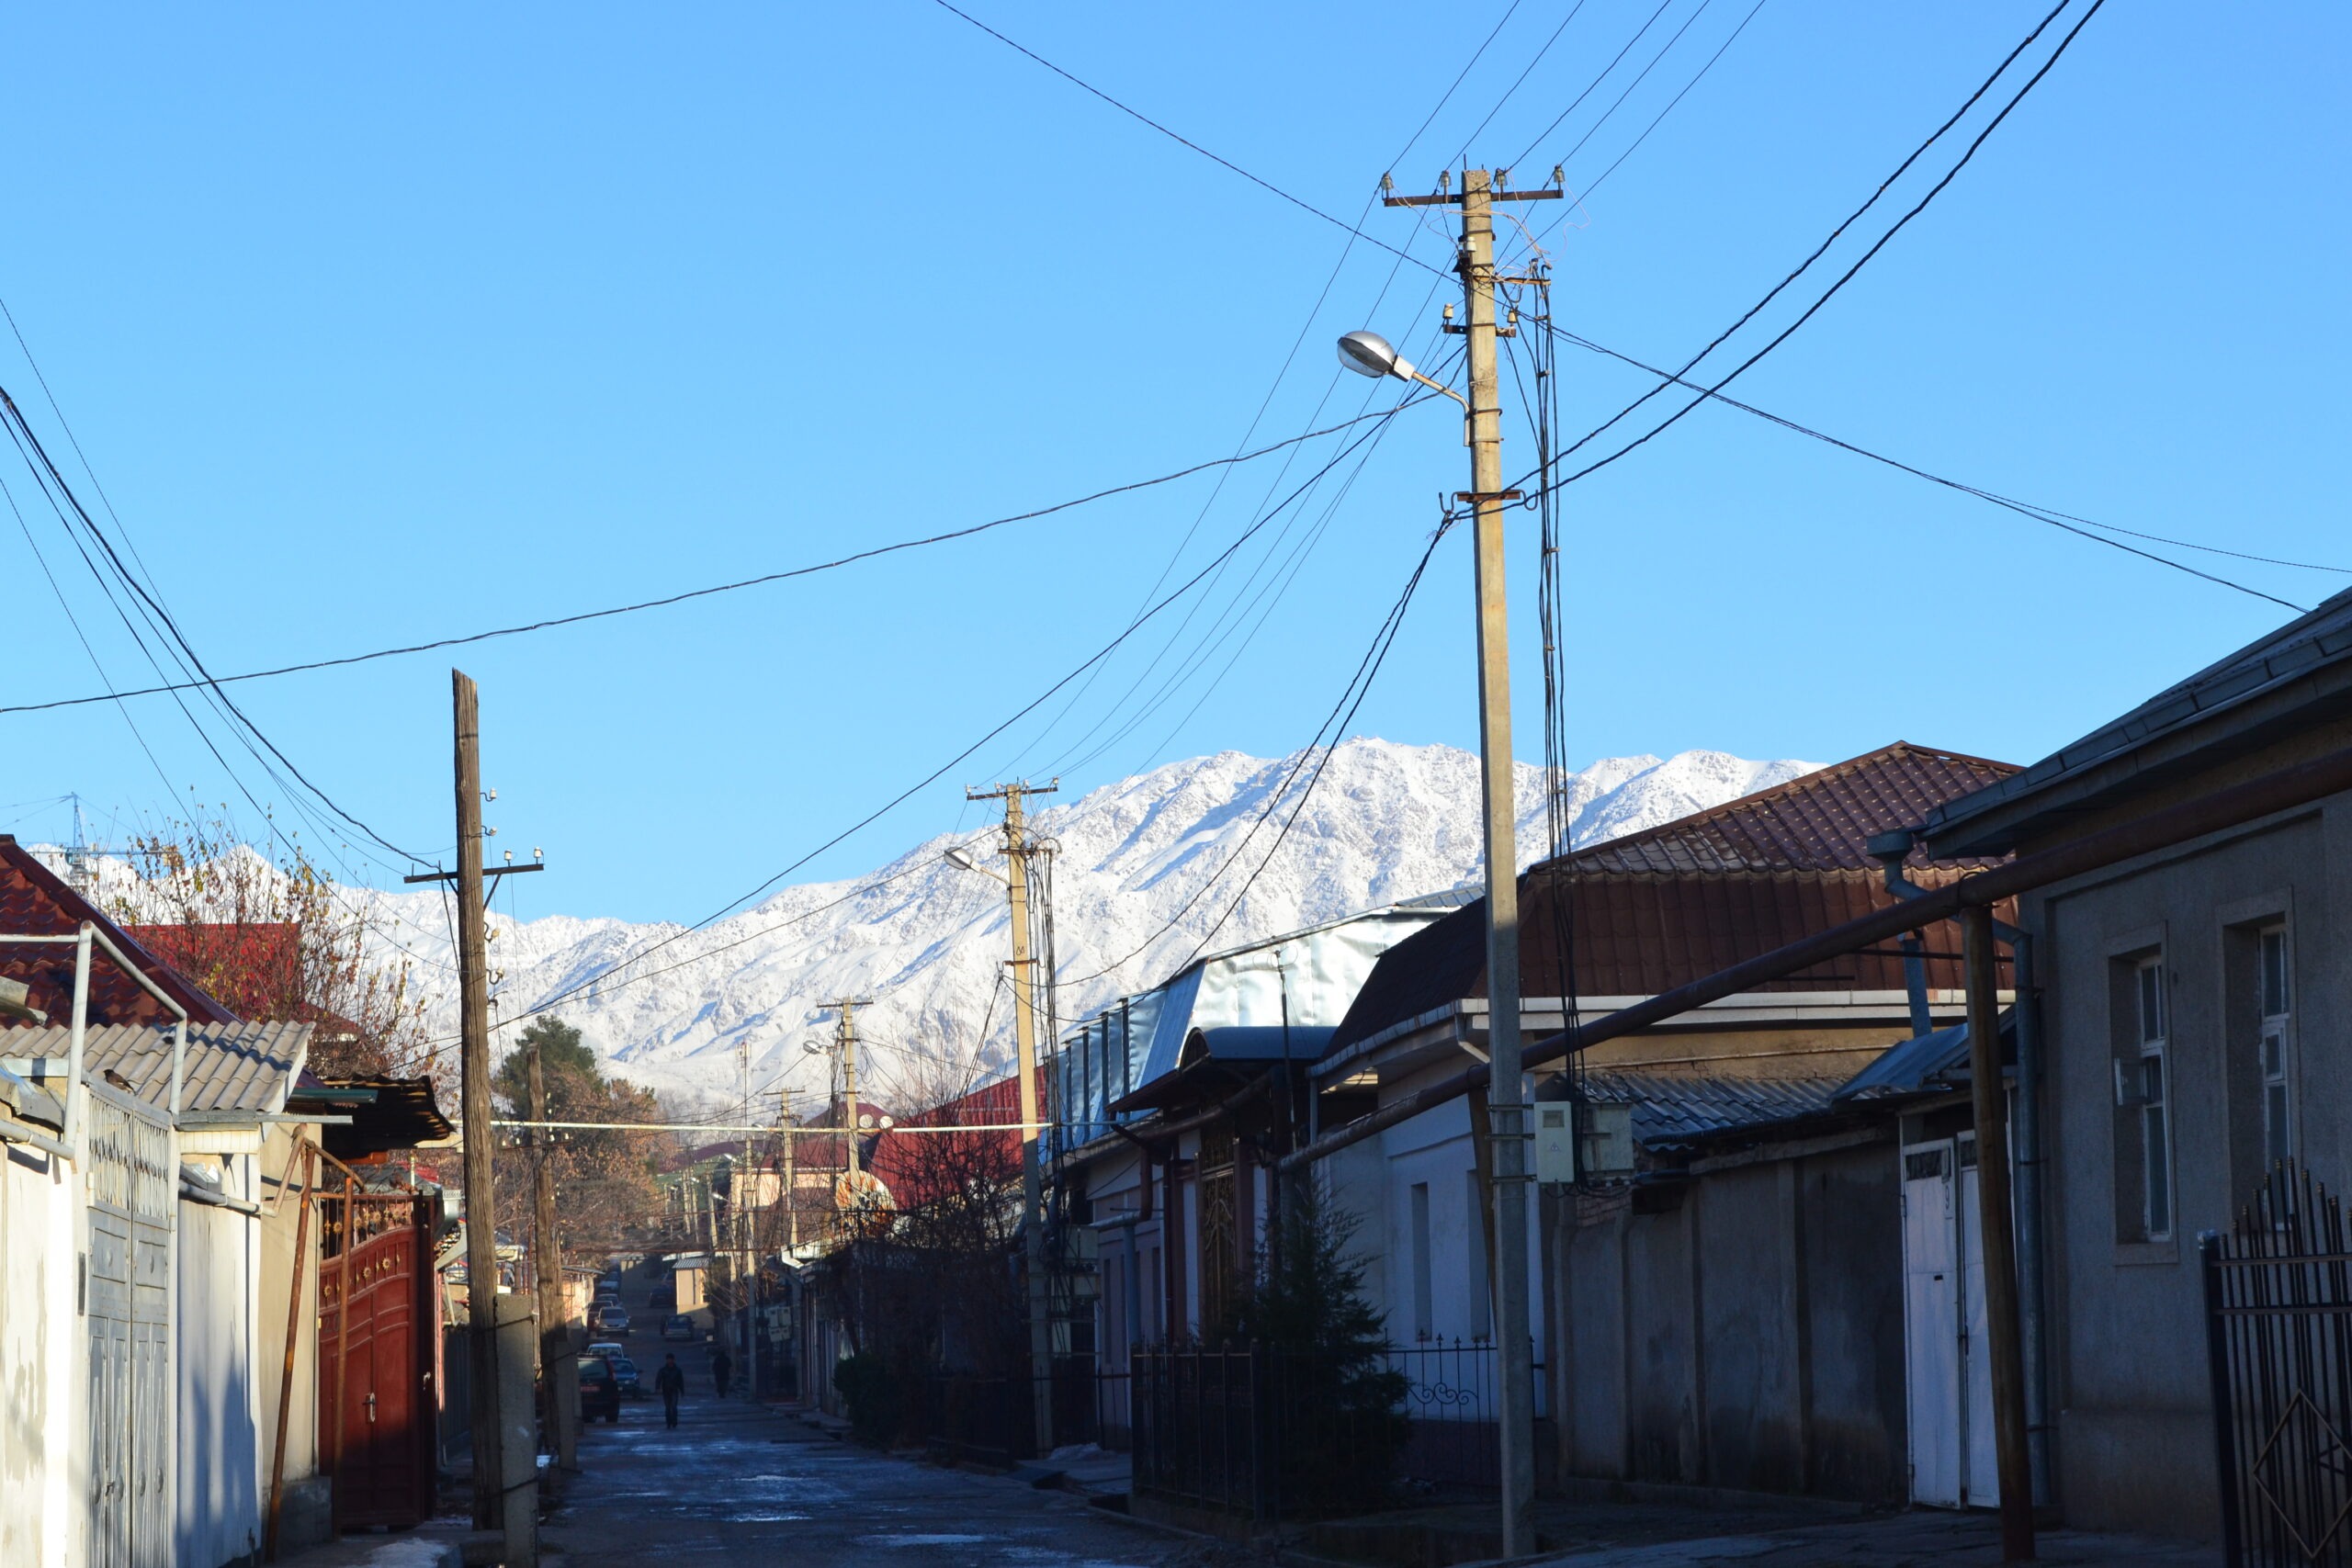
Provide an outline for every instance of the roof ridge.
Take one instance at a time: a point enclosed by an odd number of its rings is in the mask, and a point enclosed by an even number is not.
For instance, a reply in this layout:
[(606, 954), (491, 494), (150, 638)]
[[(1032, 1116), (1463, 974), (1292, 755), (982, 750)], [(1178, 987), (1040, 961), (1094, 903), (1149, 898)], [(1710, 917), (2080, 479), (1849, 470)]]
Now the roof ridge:
[(1829, 764), (1775, 784), (1661, 824), (1578, 848), (1557, 859), (1574, 861), (1588, 855), (1621, 851), (1660, 840), (1669, 834), (1683, 835), (1710, 823), (1750, 811), (1767, 801), (1793, 798), (1850, 777), (1870, 764), (1882, 763), (1901, 757), (1917, 757), (1996, 770), (2007, 775), (2024, 771), (2014, 764), (1941, 748), (1926, 747), (1899, 739), (1875, 750)]

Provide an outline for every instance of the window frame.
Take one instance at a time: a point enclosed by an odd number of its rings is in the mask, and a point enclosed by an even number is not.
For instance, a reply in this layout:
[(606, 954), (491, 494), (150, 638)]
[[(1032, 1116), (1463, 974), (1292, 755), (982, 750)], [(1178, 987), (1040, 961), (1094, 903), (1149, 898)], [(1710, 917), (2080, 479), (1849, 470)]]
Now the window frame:
[(2173, 1148), (2178, 1133), (2172, 1112), (2172, 1062), (2169, 1048), (2172, 1007), (2165, 955), (2162, 949), (2136, 960), (2132, 964), (2133, 1031), (2135, 1070), (2133, 1082), (2140, 1141), (2142, 1238), (2154, 1243), (2172, 1240), (2177, 1222), (2177, 1194), (2174, 1184)]
[[(2290, 925), (2283, 916), (2258, 926), (2255, 931), (2256, 1072), (2262, 1114), (2262, 1153), (2266, 1170), (2296, 1154), (2293, 1013), (2293, 965)], [(2277, 953), (2277, 987), (2273, 988), (2272, 954)]]

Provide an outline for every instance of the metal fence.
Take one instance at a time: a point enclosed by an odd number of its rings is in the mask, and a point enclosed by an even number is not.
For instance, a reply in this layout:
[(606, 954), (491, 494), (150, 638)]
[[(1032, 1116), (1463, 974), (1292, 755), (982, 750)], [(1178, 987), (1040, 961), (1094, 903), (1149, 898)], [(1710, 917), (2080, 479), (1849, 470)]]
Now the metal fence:
[(1138, 1492), (1181, 1504), (1268, 1522), (1367, 1511), (1437, 1488), (1497, 1486), (1499, 1475), (1496, 1353), (1491, 1342), (1433, 1342), (1385, 1348), (1366, 1358), (1263, 1344), (1238, 1348), (1137, 1347), (1122, 1403), (1130, 1413), (1134, 1485)]
[(2228, 1235), (2206, 1232), (2200, 1239), (2226, 1562), (2248, 1565), (2352, 1565), (2352, 1263), (2340, 1201), (2290, 1162), (2278, 1167)]
[[(1030, 1376), (984, 1376), (935, 1373), (924, 1380), (914, 1424), (928, 1449), (945, 1457), (989, 1464), (1008, 1465), (1037, 1456)], [(1057, 1446), (1102, 1442), (1103, 1433), (1098, 1380), (1092, 1356), (1060, 1356), (1053, 1362), (1053, 1442)]]

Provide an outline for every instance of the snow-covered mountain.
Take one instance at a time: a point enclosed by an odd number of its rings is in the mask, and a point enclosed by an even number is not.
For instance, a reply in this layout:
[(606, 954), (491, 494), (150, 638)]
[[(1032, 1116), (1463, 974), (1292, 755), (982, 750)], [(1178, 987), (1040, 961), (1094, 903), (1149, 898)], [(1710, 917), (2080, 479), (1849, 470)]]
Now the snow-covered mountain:
[[(860, 1017), (869, 1096), (891, 1103), (941, 1083), (940, 1065), (1010, 1061), (1010, 994), (1001, 987), (1009, 918), (1001, 882), (945, 862), (951, 846), (998, 870), (1000, 832), (985, 823), (928, 839), (864, 877), (790, 887), (707, 930), (560, 915), (519, 921), (494, 916), (491, 955), (502, 1020), (547, 1005), (584, 1034), (615, 1070), (686, 1106), (718, 1107), (738, 1094), (738, 1042), (750, 1042), (754, 1089), (788, 1080), (812, 1106), (829, 1084), (829, 1065), (801, 1049), (831, 1034), (829, 998), (872, 998)], [(1459, 749), (1352, 739), (1329, 753), (1310, 792), (1298, 757), (1272, 761), (1230, 751), (1173, 763), (1035, 812), (1034, 829), (1058, 846), (1051, 863), (1059, 1017), (1068, 1021), (1163, 980), (1199, 949), (1216, 950), (1464, 883), (1479, 872), (1478, 760)], [(1571, 778), (1571, 822), (1578, 844), (1647, 828), (1810, 772), (1817, 764), (1691, 752), (1602, 760)], [(435, 998), (436, 1032), (455, 1032), (455, 973), (445, 896), (429, 892), (368, 895), (387, 957), (408, 956), (413, 982)], [(1539, 858), (1546, 844), (1541, 770), (1522, 764), (1517, 776), (1521, 863)]]

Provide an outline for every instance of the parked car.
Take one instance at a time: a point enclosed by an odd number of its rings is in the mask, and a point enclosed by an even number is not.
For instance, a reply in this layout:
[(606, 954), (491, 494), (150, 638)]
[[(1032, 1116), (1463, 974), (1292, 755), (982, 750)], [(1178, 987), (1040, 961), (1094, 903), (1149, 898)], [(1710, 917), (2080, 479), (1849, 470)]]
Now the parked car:
[(633, 1359), (626, 1356), (606, 1357), (623, 1395), (631, 1398), (641, 1397), (643, 1393), (639, 1369)]
[(693, 1342), (700, 1338), (700, 1331), (693, 1318), (689, 1314), (674, 1314), (664, 1319), (660, 1336), (663, 1341)]
[(595, 1327), (607, 1335), (625, 1337), (629, 1335), (631, 1328), (630, 1315), (624, 1307), (616, 1303), (603, 1309), (596, 1316)]
[(591, 1341), (584, 1353), (591, 1356), (602, 1356), (608, 1359), (626, 1359), (627, 1349), (617, 1342), (606, 1340)]
[(658, 1309), (673, 1309), (676, 1305), (676, 1290), (673, 1279), (655, 1286), (651, 1292), (649, 1300), (651, 1306)]
[(610, 1361), (604, 1355), (582, 1355), (578, 1360), (581, 1417), (583, 1423), (594, 1420), (600, 1415), (610, 1424), (620, 1420), (621, 1400), (620, 1386)]

